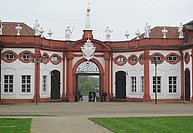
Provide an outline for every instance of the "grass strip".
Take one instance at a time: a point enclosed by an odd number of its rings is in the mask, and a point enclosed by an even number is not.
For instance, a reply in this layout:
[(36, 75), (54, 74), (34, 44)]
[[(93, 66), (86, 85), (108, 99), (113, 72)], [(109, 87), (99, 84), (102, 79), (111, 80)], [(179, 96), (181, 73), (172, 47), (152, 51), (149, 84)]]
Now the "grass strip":
[(92, 121), (116, 133), (159, 133), (189, 133), (193, 132), (193, 116), (169, 116), (165, 117), (138, 117), (118, 118), (88, 118)]
[(30, 133), (31, 124), (32, 120), (31, 118), (20, 119), (10, 118), (0, 118), (0, 133)]

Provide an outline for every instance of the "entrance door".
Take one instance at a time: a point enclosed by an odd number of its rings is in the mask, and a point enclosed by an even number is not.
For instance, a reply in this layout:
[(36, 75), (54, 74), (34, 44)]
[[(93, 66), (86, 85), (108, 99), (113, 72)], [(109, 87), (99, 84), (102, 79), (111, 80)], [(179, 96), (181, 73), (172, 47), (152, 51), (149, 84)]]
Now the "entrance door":
[(116, 99), (126, 99), (126, 73), (123, 71), (120, 71), (116, 72)]
[(185, 99), (186, 101), (190, 101), (190, 73), (189, 69), (186, 69), (185, 72)]
[(55, 70), (51, 72), (51, 100), (59, 100), (60, 98), (60, 72), (56, 70)]

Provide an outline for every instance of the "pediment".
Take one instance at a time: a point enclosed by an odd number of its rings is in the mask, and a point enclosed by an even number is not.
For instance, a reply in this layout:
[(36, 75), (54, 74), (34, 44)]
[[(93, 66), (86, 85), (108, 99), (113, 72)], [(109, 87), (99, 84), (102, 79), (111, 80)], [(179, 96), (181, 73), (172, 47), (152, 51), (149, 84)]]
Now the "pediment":
[[(101, 51), (99, 52), (104, 51), (111, 51), (111, 50), (110, 46), (105, 43), (98, 40), (92, 39), (91, 41), (93, 44), (95, 48), (96, 46), (96, 50), (94, 51)], [(76, 51), (81, 51), (81, 47), (84, 45), (87, 40), (83, 39), (76, 41), (69, 44), (66, 48), (67, 50)]]

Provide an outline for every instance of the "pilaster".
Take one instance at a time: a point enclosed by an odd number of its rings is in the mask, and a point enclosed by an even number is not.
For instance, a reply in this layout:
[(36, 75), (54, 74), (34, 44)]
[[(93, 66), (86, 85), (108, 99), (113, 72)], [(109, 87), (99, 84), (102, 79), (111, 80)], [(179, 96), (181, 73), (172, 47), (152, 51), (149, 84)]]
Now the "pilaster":
[(105, 58), (104, 56), (105, 64), (105, 85), (104, 92), (108, 93), (107, 94), (107, 101), (109, 101), (110, 95), (110, 52), (105, 52)]
[(74, 57), (72, 52), (67, 52), (67, 58), (66, 56), (67, 60), (67, 90), (66, 95), (67, 93), (67, 98), (69, 101), (70, 102), (74, 102), (75, 100), (75, 94), (73, 88), (73, 69), (72, 71), (73, 67), (72, 69), (73, 65), (72, 62)]
[(149, 54), (149, 50), (145, 50), (144, 53), (144, 59), (145, 57), (144, 64), (144, 96), (143, 97), (144, 101), (150, 101), (151, 100), (150, 97), (150, 81), (149, 74), (150, 76), (149, 65), (149, 56), (150, 58)]

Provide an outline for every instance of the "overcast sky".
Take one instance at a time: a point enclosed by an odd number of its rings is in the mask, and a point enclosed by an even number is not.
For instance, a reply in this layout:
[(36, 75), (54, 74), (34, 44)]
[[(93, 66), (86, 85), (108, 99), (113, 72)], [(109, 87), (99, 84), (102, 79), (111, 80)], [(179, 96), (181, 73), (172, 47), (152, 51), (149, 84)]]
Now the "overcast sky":
[[(135, 33), (138, 28), (141, 33), (144, 32), (144, 27), (147, 21), (151, 27), (160, 26), (179, 26), (180, 22), (184, 24), (192, 20), (193, 20), (193, 0), (91, 0), (91, 27), (93, 30), (94, 38), (96, 39), (105, 40), (105, 29), (108, 25), (113, 31), (111, 38), (111, 40), (125, 40), (124, 33), (128, 30), (130, 34), (130, 39), (135, 37)], [(64, 33), (65, 29), (68, 25), (72, 28), (74, 25), (74, 30), (72, 36), (72, 40), (81, 39), (82, 35), (82, 31), (85, 26), (85, 17), (87, 4), (87, 0), (0, 0), (0, 18), (3, 22), (7, 21), (16, 22), (23, 22), (33, 28), (36, 18), (37, 19), (46, 32), (45, 37), (47, 37), (47, 31), (52, 28), (53, 34), (52, 38), (59, 40), (64, 40)]]

